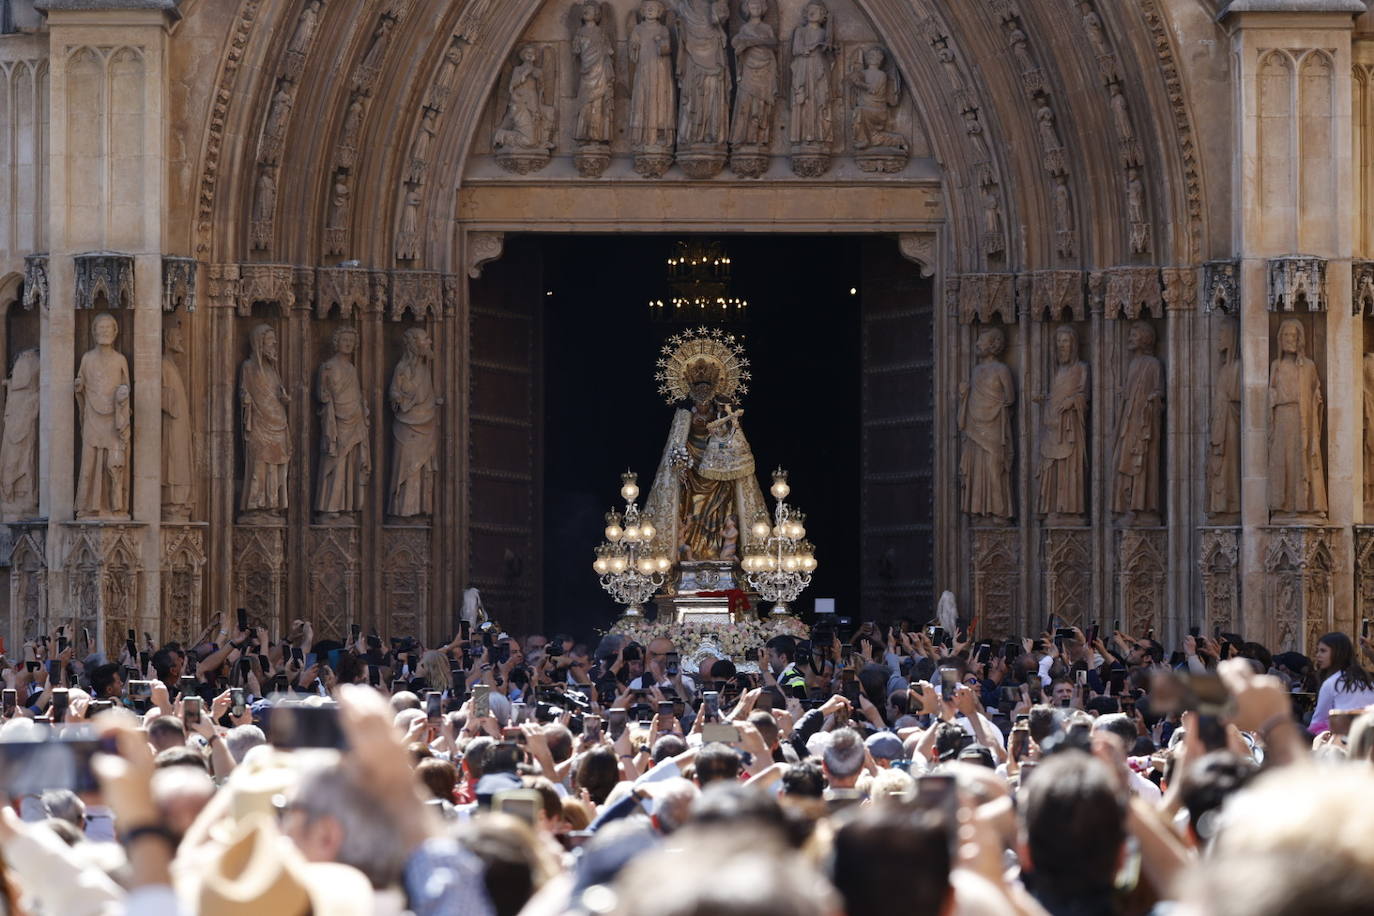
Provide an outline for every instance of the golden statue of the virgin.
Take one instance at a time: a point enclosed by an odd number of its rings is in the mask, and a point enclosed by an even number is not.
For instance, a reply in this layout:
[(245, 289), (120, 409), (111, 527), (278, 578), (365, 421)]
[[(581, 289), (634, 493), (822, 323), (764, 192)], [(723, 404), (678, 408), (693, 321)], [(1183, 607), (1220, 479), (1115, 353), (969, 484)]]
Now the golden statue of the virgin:
[(741, 346), (732, 335), (704, 328), (675, 335), (664, 345), (657, 378), (667, 403), (679, 406), (645, 508), (658, 525), (657, 552), (675, 559), (676, 568), (669, 594), (742, 588), (737, 573), (751, 523), (766, 509), (755, 473), (754, 459), (741, 423), (744, 412), (739, 403), (750, 376)]

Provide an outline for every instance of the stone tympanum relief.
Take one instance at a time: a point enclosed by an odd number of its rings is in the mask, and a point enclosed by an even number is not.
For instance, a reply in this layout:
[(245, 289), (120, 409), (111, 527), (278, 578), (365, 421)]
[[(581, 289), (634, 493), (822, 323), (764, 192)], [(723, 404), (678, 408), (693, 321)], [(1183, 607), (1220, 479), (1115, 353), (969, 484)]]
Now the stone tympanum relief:
[(1138, 321), (1129, 326), (1127, 348), (1132, 355), (1128, 363), (1116, 443), (1113, 510), (1122, 515), (1124, 524), (1158, 525), (1160, 520), (1160, 467), (1165, 388), (1162, 362), (1154, 355), (1156, 343), (1155, 329), (1146, 322)]
[(1268, 472), (1269, 504), (1274, 520), (1324, 517), (1328, 508), (1322, 448), (1323, 398), (1316, 363), (1306, 354), (1305, 329), (1299, 320), (1290, 318), (1281, 322), (1278, 333), (1278, 356), (1271, 364), (1268, 398)]
[(546, 101), (552, 94), (552, 75), (543, 64), (539, 47), (527, 43), (518, 52), (518, 61), (511, 74), (505, 115), (494, 136), (498, 162), (506, 169), (522, 174), (538, 170), (547, 164), (555, 144), (555, 107)]
[(288, 422), (289, 396), (282, 382), (278, 367), (278, 344), (275, 331), (269, 324), (258, 324), (250, 333), (250, 356), (241, 364), (239, 393), (241, 430), (244, 444), (243, 479), (241, 496), (242, 522), (272, 518), (287, 509), (287, 474), (292, 452)]
[(35, 516), (38, 511), (38, 429), (40, 396), (40, 359), (38, 349), (27, 349), (18, 354), (9, 378), (3, 382), (5, 397), (3, 434), (0, 438), (0, 520), (14, 521)]
[(742, 177), (758, 177), (767, 169), (773, 136), (773, 121), (779, 89), (779, 75), (777, 54), (778, 40), (775, 30), (765, 19), (769, 7), (768, 0), (745, 0), (742, 10), (746, 20), (730, 39), (736, 56), (737, 86), (730, 141), (732, 171)]
[(1241, 362), (1237, 344), (1238, 327), (1235, 322), (1225, 321), (1219, 329), (1218, 368), (1213, 382), (1209, 442), (1208, 475), (1208, 512), (1215, 516), (1234, 516), (1240, 512), (1240, 430), (1242, 391)]
[(676, 133), (676, 88), (674, 77), (672, 36), (664, 20), (665, 8), (662, 0), (643, 0), (639, 8), (639, 21), (632, 30), (629, 41), (628, 54), (632, 69), (632, 86), (628, 133), (635, 159), (635, 171), (643, 177), (661, 177), (672, 164)]
[(1363, 359), (1363, 426), (1362, 449), (1364, 473), (1363, 498), (1366, 506), (1374, 505), (1374, 353), (1366, 353)]
[(319, 412), (321, 444), (317, 509), (322, 521), (333, 521), (342, 513), (354, 512), (362, 508), (372, 469), (368, 437), (370, 413), (363, 397), (358, 372), (353, 360), (358, 341), (358, 333), (352, 327), (340, 327), (332, 336), (333, 355), (319, 367), (317, 393), (320, 404)]
[(709, 178), (719, 173), (725, 162), (726, 145), (729, 135), (731, 73), (727, 53), (726, 26), (730, 17), (730, 4), (725, 0), (676, 0), (678, 51), (679, 97), (677, 161), (684, 171), (692, 178)]
[(438, 438), (438, 400), (433, 379), (434, 346), (430, 335), (423, 328), (410, 328), (404, 335), (405, 352), (394, 372), (389, 391), (390, 401), (395, 414), (392, 430), (393, 444), (393, 463), (388, 514), (400, 518), (433, 514)]
[(822, 2), (812, 2), (805, 7), (802, 21), (793, 32), (791, 46), (791, 110), (790, 133), (793, 171), (804, 177), (816, 177), (829, 169), (834, 141), (832, 105), (832, 74), (836, 49), (829, 10)]
[(189, 521), (192, 505), (193, 456), (190, 401), (183, 376), (177, 364), (177, 358), (185, 358), (186, 349), (182, 329), (174, 325), (165, 331), (161, 371), (162, 403), (162, 484), (161, 501), (163, 518), (170, 521)]
[(977, 364), (968, 383), (961, 384), (958, 421), (963, 436), (960, 470), (963, 487), (962, 509), (972, 517), (1003, 522), (1011, 519), (1014, 513), (1012, 500), (1013, 450), (1012, 416), (1016, 395), (1012, 372), (1000, 358), (1006, 346), (1005, 332), (996, 327), (981, 331), (976, 340)]
[(900, 171), (907, 165), (909, 144), (907, 138), (892, 129), (892, 120), (902, 95), (901, 80), (885, 49), (875, 45), (863, 49), (861, 56), (862, 68), (850, 74), (850, 83), (854, 98), (851, 118), (852, 134), (856, 160), (863, 171), (890, 173)]
[(82, 356), (74, 387), (80, 421), (82, 443), (76, 500), (77, 518), (127, 518), (129, 513), (130, 453), (132, 418), (131, 380), (127, 359), (113, 347), (119, 331), (116, 319), (107, 313), (96, 315), (91, 325), (94, 346)]
[(615, 46), (606, 5), (600, 0), (586, 0), (573, 7), (578, 20), (572, 36), (571, 51), (578, 64), (577, 114), (572, 137), (580, 144), (575, 158), (580, 172), (586, 177), (597, 177), (604, 171), (610, 160), (610, 143), (614, 135)]
[(1089, 366), (1080, 360), (1077, 331), (1070, 325), (1063, 325), (1055, 330), (1053, 351), (1056, 364), (1048, 396), (1043, 399), (1043, 426), (1037, 475), (1038, 489), (1037, 510), (1054, 524), (1075, 524), (1083, 522), (1086, 509), (1086, 477), (1088, 453)]

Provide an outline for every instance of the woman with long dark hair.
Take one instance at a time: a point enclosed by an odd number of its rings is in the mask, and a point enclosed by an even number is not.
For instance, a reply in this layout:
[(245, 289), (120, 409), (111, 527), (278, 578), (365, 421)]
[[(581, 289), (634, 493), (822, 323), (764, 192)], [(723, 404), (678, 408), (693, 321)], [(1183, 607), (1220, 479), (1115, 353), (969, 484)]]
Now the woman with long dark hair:
[(1374, 678), (1360, 665), (1350, 638), (1343, 633), (1333, 632), (1320, 637), (1314, 658), (1314, 664), (1321, 682), (1316, 707), (1308, 730), (1315, 735), (1329, 729), (1329, 714), (1334, 709), (1356, 709), (1374, 706)]

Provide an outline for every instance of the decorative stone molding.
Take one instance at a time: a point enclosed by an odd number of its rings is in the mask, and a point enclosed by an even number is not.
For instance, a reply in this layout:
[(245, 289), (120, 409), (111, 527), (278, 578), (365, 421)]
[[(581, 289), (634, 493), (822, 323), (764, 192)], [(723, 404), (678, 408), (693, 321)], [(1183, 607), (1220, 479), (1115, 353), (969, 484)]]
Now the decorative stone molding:
[(1204, 307), (1207, 312), (1221, 312), (1225, 314), (1239, 314), (1240, 306), (1240, 296), (1239, 283), (1240, 261), (1234, 260), (1210, 260), (1203, 265), (1204, 275)]
[(240, 265), (236, 307), (240, 317), (250, 317), (254, 302), (269, 302), (277, 304), (282, 313), (286, 314), (294, 307), (296, 298), (293, 287), (293, 268), (287, 265)]
[(1020, 620), (1020, 531), (1013, 528), (976, 528), (972, 530), (973, 598), (973, 614), (981, 623), (981, 634), (994, 638), (1005, 638), (1017, 633)]
[(1092, 607), (1092, 588), (1091, 529), (1048, 527), (1044, 529), (1044, 559), (1045, 607), (1048, 615), (1053, 615), (1066, 625), (1080, 625), (1091, 621), (1094, 617)]
[(1139, 634), (1161, 629), (1166, 600), (1168, 574), (1167, 555), (1167, 528), (1122, 528), (1118, 532), (1118, 606), (1128, 633)]
[(958, 315), (960, 323), (969, 324), (974, 322), (989, 323), (996, 314), (1004, 324), (1014, 324), (1017, 320), (1014, 286), (1015, 275), (1007, 273), (990, 274), (969, 274), (958, 277)]
[(238, 299), (241, 276), (238, 264), (210, 264), (208, 271), (208, 300), (211, 308), (238, 308)]
[(315, 313), (317, 318), (326, 318), (334, 307), (338, 306), (340, 317), (347, 319), (354, 318), (354, 312), (367, 310), (373, 299), (371, 275), (367, 269), (348, 267), (320, 268), (316, 271)]
[(1355, 620), (1374, 619), (1374, 526), (1354, 526), (1355, 548)]
[(306, 546), (308, 560), (307, 602), (317, 633), (323, 638), (346, 638), (348, 624), (358, 619), (359, 542), (358, 528), (351, 526), (332, 525), (328, 526), (313, 526), (307, 531)]
[(46, 560), (47, 522), (32, 524), (11, 524), (9, 528), (14, 543), (9, 558), (10, 609), (11, 620), (19, 622), (21, 636), (24, 640), (33, 639), (48, 631), (47, 621), (49, 572)]
[(923, 233), (904, 233), (898, 236), (899, 250), (903, 257), (918, 264), (922, 278), (928, 278), (934, 275), (937, 265), (937, 239), (934, 233), (927, 232)]
[(382, 575), (385, 606), (385, 623), (388, 632), (409, 633), (423, 633), (429, 612), (431, 564), (429, 527), (416, 526), (388, 526), (383, 529), (383, 556)]
[(1163, 268), (1161, 273), (1165, 313), (1196, 310), (1198, 298), (1198, 269), (1191, 267)]
[(1277, 526), (1263, 528), (1265, 543), (1264, 565), (1266, 585), (1265, 610), (1271, 629), (1265, 644), (1279, 651), (1297, 651), (1309, 654), (1314, 650), (1316, 640), (1330, 627), (1330, 620), (1334, 563), (1332, 544), (1334, 529), (1314, 526)]
[(1199, 258), (1201, 253), (1204, 200), (1201, 165), (1188, 108), (1188, 97), (1173, 48), (1173, 25), (1161, 10), (1159, 0), (1139, 0), (1140, 9), (1152, 37), (1159, 66), (1162, 73), (1178, 139), (1177, 147), (1182, 161), (1188, 217), (1188, 256), (1190, 260)]
[(485, 264), (500, 258), (504, 249), (504, 233), (496, 232), (470, 232), (467, 236), (467, 274), (472, 279), (479, 279)]
[(1057, 321), (1066, 320), (1084, 320), (1088, 318), (1086, 303), (1083, 272), (1078, 270), (1047, 270), (1030, 273), (1030, 308), (1032, 319), (1039, 321)]
[(202, 164), (199, 183), (195, 232), (197, 254), (207, 254), (210, 249), (213, 216), (227, 126), (229, 105), (235, 97), (238, 78), (245, 52), (256, 22), (261, 0), (243, 0), (236, 18), (213, 94), (203, 147)]
[(96, 309), (99, 297), (104, 296), (106, 308), (131, 308), (135, 306), (134, 273), (133, 256), (108, 252), (94, 252), (75, 255), (75, 308), (80, 309)]
[(1352, 311), (1354, 315), (1363, 315), (1367, 317), (1374, 317), (1374, 260), (1363, 260), (1357, 259), (1352, 261)]
[(397, 270), (390, 273), (390, 303), (389, 318), (394, 321), (401, 321), (408, 312), (413, 321), (440, 320), (443, 316), (443, 301), (442, 278), (438, 272), (404, 271)]
[(998, 184), (994, 159), (986, 138), (987, 134), (981, 113), (982, 105), (978, 98), (972, 80), (966, 79), (948, 29), (934, 17), (926, 17), (920, 24), (921, 31), (935, 52), (965, 123), (965, 130), (971, 152), (970, 159), (974, 182), (981, 187), (995, 189)]
[(127, 629), (138, 628), (143, 600), (144, 571), (138, 546), (142, 526), (135, 524), (87, 523), (76, 522), (62, 524), (62, 534), (65, 546), (61, 575), (66, 579), (64, 618), (76, 627), (86, 626), (99, 647), (108, 652), (114, 647), (123, 645)]
[(194, 312), (196, 304), (196, 290), (198, 265), (195, 259), (175, 256), (162, 256), (162, 274), (163, 296), (162, 308), (164, 312), (175, 312), (179, 306), (188, 312)]
[[(1103, 304), (1105, 316), (1110, 319), (1136, 320), (1146, 313), (1154, 317), (1163, 317), (1163, 291), (1159, 269), (1151, 267), (1118, 267), (1099, 272), (1105, 283)], [(1094, 281), (1098, 282), (1098, 274), (1094, 274)]]
[(49, 307), (48, 264), (47, 254), (33, 254), (25, 257), (24, 284), (22, 304), (26, 310), (32, 310), (35, 304), (39, 305), (44, 313)]
[(1326, 287), (1327, 261), (1322, 258), (1307, 256), (1290, 256), (1268, 260), (1268, 310), (1276, 312), (1287, 312), (1298, 311), (1300, 302), (1304, 311), (1313, 312), (1325, 311), (1328, 305)]
[(246, 608), (251, 621), (282, 621), (285, 608), (285, 528), (281, 526), (255, 526), (235, 526), (233, 533), (232, 557), (234, 606)]
[(206, 559), (204, 539), (205, 529), (203, 525), (170, 525), (163, 523), (160, 533), (162, 543), (160, 577), (161, 603), (161, 641), (177, 640), (185, 645), (197, 636), (202, 625), (202, 610), (203, 576)]
[(1207, 527), (1201, 529), (1201, 571), (1204, 605), (1204, 619), (1209, 631), (1234, 632), (1240, 615), (1240, 579), (1239, 546), (1241, 529), (1236, 527)]

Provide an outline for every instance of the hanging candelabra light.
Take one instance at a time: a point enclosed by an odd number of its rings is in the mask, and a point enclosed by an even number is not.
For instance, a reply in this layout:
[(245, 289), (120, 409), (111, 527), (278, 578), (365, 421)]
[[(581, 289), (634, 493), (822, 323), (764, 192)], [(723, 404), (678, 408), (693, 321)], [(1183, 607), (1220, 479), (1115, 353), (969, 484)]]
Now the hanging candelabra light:
[(624, 617), (643, 617), (643, 604), (662, 588), (671, 565), (669, 557), (654, 553), (653, 544), (657, 531), (649, 514), (640, 512), (637, 502), (640, 491), (635, 473), (627, 471), (622, 476), (621, 496), (626, 504), (624, 511), (612, 510), (606, 515), (605, 541), (595, 549), (594, 571), (599, 575), (601, 585), (617, 603), (626, 605)]
[(668, 293), (665, 298), (651, 298), (648, 303), (652, 316), (659, 320), (693, 322), (705, 320), (728, 321), (742, 319), (749, 304), (747, 300), (732, 294), (731, 287), (732, 260), (722, 242), (697, 239), (676, 242), (666, 262), (666, 282)]
[(787, 616), (790, 612), (790, 605), (810, 583), (812, 574), (817, 567), (813, 546), (806, 538), (805, 515), (785, 502), (790, 490), (786, 472), (780, 468), (774, 471), (770, 492), (777, 503), (771, 524), (766, 513), (760, 510), (751, 527), (752, 543), (746, 546), (742, 565), (751, 588), (766, 600), (773, 602), (771, 616)]

